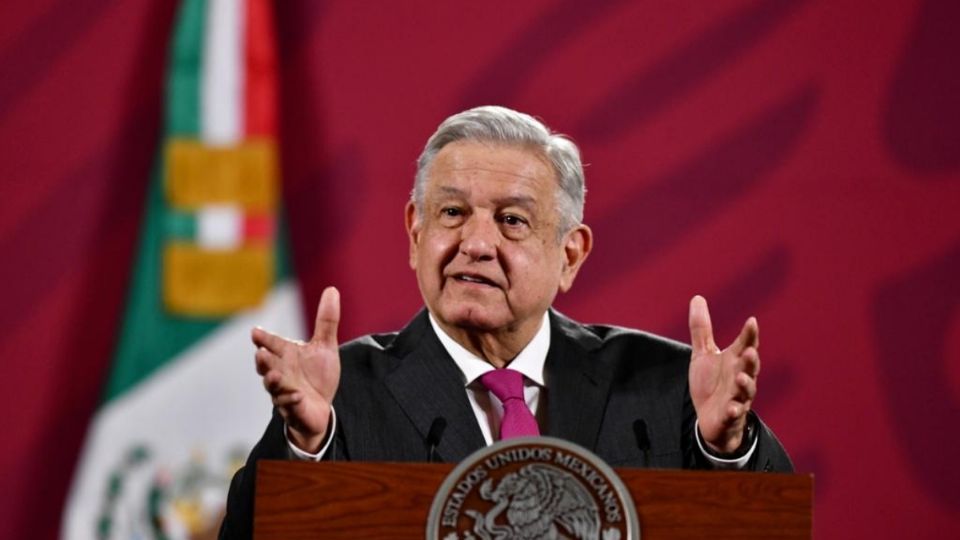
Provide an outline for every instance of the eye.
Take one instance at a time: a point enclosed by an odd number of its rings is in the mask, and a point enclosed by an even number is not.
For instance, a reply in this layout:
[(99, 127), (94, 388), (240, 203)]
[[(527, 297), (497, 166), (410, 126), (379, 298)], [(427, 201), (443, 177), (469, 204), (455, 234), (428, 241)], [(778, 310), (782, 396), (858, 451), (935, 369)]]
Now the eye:
[(448, 227), (455, 227), (461, 225), (465, 217), (466, 212), (462, 207), (456, 206), (444, 206), (440, 207), (438, 220), (441, 225)]
[(512, 227), (517, 227), (526, 225), (527, 221), (519, 216), (511, 214), (506, 214), (500, 217), (500, 221), (506, 225)]
[(522, 240), (528, 237), (532, 232), (530, 222), (525, 218), (515, 214), (501, 214), (497, 219), (500, 224), (502, 234), (507, 238), (513, 240)]

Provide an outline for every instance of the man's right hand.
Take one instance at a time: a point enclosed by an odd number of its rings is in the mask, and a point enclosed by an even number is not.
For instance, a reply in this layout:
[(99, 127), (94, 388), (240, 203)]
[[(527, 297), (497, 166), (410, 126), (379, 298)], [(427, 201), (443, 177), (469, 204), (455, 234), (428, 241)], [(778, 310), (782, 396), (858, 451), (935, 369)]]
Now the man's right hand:
[(339, 383), (340, 365), (337, 332), (340, 316), (340, 299), (338, 289), (329, 286), (322, 293), (317, 312), (314, 335), (309, 342), (293, 341), (273, 334), (257, 327), (252, 330), (252, 340), (258, 348), (255, 358), (257, 371), (262, 377), (264, 386), (271, 396), (273, 402), (286, 422), (291, 442), (305, 452), (316, 453), (320, 450), (326, 436), (331, 416), (331, 405)]

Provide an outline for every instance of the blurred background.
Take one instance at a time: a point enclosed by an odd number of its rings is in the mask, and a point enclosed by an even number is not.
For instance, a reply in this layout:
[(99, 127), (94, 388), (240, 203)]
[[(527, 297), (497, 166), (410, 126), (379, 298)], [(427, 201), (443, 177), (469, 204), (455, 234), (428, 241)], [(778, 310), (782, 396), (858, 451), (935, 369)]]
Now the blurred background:
[[(760, 319), (763, 367), (756, 408), (789, 450), (799, 472), (815, 474), (814, 530), (816, 538), (944, 538), (960, 536), (960, 469), (954, 463), (960, 438), (960, 74), (960, 3), (949, 0), (821, 0), (429, 2), (284, 0), (272, 8), (275, 27), (279, 191), (286, 223), (277, 233), (277, 246), (290, 246), (281, 281), (300, 307), (288, 324), (309, 331), (320, 291), (332, 283), (343, 293), (341, 340), (401, 327), (421, 307), (402, 224), (417, 155), (440, 120), (475, 105), (500, 104), (531, 113), (579, 143), (587, 169), (586, 222), (595, 229), (596, 247), (572, 291), (558, 300), (557, 309), (580, 321), (632, 326), (689, 342), (685, 316), (690, 296), (703, 293), (710, 301), (718, 342), (727, 344), (750, 314)], [(0, 379), (4, 429), (0, 455), (0, 538), (56, 538), (91, 437), (91, 422), (118, 394), (107, 389), (131, 296), (151, 186), (170, 127), (165, 104), (177, 2), (155, 0), (36, 0), (6, 4), (0, 28), (0, 323)], [(171, 462), (149, 473), (164, 490), (123, 494), (176, 510), (123, 510), (114, 499), (126, 472), (157, 456), (148, 452), (118, 466), (84, 502), (97, 511), (78, 520), (91, 537), (140, 538), (116, 525), (125, 519), (178, 515), (186, 525), (168, 526), (167, 537), (201, 537), (203, 528), (183, 505), (183, 468)], [(230, 386), (227, 377), (177, 387), (168, 405), (221, 391), (263, 412), (252, 419), (216, 398), (175, 412), (181, 418), (220, 414), (247, 431), (238, 441), (241, 456), (264, 427), (270, 404), (259, 387), (246, 334), (261, 312), (248, 310), (238, 314), (241, 331), (229, 340), (240, 352), (220, 353), (248, 386)], [(215, 517), (219, 500), (212, 487), (195, 498)], [(204, 459), (194, 441), (185, 443), (195, 468)]]

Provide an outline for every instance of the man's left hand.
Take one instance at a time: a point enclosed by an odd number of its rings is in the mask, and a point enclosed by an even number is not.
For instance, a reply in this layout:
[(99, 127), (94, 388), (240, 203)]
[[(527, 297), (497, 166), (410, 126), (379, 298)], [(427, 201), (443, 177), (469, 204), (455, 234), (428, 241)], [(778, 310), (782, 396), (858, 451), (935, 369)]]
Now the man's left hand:
[(689, 323), (691, 336), (692, 354), (689, 370), (689, 384), (691, 397), (697, 414), (700, 433), (711, 450), (720, 453), (732, 453), (740, 446), (744, 435), (748, 413), (757, 390), (757, 377), (760, 369), (758, 325), (754, 316), (748, 319), (736, 340), (728, 347), (721, 351), (714, 341), (712, 326), (706, 300), (700, 296), (695, 296), (690, 302)]

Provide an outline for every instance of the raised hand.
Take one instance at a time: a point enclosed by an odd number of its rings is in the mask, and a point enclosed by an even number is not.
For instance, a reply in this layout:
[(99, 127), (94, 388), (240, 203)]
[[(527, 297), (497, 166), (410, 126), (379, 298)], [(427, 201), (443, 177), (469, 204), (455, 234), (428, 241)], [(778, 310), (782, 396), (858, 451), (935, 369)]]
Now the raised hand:
[(305, 451), (315, 453), (319, 451), (325, 438), (331, 414), (331, 405), (339, 383), (340, 365), (337, 332), (340, 316), (340, 297), (336, 288), (328, 287), (323, 292), (318, 306), (314, 333), (309, 342), (293, 341), (273, 334), (258, 327), (252, 330), (252, 340), (258, 348), (255, 356), (257, 372), (261, 375), (264, 386), (287, 424), (289, 437), (296, 446)]
[(735, 341), (721, 352), (714, 340), (712, 326), (706, 300), (700, 296), (695, 296), (690, 302), (689, 323), (693, 351), (689, 368), (689, 385), (702, 436), (713, 451), (730, 454), (740, 446), (746, 425), (746, 419), (757, 391), (757, 378), (760, 368), (758, 327), (756, 319), (752, 317), (747, 320)]

